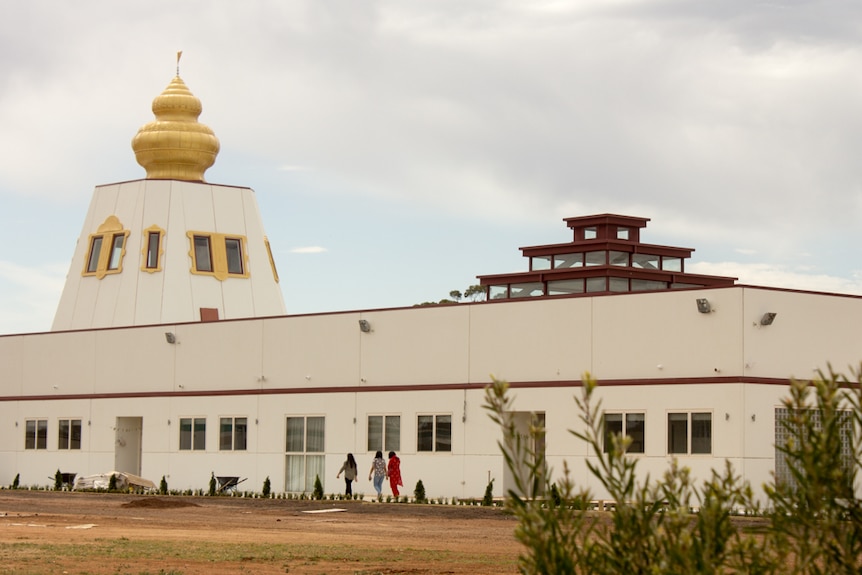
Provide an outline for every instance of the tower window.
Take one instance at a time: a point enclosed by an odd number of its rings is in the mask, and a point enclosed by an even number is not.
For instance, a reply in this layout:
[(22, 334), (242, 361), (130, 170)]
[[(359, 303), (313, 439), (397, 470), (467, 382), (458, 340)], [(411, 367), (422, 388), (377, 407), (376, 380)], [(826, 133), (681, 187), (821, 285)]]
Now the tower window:
[(212, 263), (210, 238), (206, 236), (194, 236), (194, 248), (195, 270), (203, 272), (213, 272)]
[(143, 231), (143, 251), (142, 249), (143, 261), (141, 270), (150, 273), (161, 271), (161, 258), (163, 253), (162, 244), (162, 239), (166, 231), (154, 225)]
[[(125, 253), (126, 239), (130, 232), (124, 229), (117, 217), (112, 215), (107, 218), (104, 223), (99, 226), (97, 233), (90, 236), (89, 249), (86, 259), (86, 267), (81, 275), (88, 276), (95, 276), (101, 280), (105, 275), (118, 273), (122, 272), (122, 264)], [(106, 250), (102, 249), (105, 242), (111, 247)]]
[(247, 255), (245, 251), (245, 240), (243, 236), (196, 232), (188, 232), (192, 247), (190, 254), (193, 260), (191, 270), (193, 274), (211, 275), (221, 282), (229, 277), (248, 277), (247, 260)]
[(225, 238), (225, 244), (227, 260), (228, 273), (233, 274), (243, 274), (242, 249), (241, 240), (236, 238)]

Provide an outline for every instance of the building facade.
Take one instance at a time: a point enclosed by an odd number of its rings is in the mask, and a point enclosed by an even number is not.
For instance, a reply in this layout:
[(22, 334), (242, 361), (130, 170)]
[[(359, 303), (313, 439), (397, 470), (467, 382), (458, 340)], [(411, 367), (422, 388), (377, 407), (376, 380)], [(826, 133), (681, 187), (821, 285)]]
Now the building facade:
[[(736, 285), (734, 278), (687, 274), (684, 264), (692, 249), (641, 243), (644, 218), (606, 214), (564, 220), (573, 231), (573, 242), (521, 248), (530, 268), (521, 274), (478, 276), (489, 296), (486, 302), (285, 316), (275, 271), (252, 190), (207, 184), (202, 180), (209, 151), (192, 160), (174, 151), (156, 168), (147, 167), (148, 179), (97, 187), (76, 251), (52, 332), (0, 336), (0, 484), (48, 485), (56, 471), (81, 475), (122, 471), (157, 481), (163, 476), (173, 490), (206, 488), (211, 474), (246, 478), (248, 490), (259, 490), (268, 477), (275, 492), (310, 492), (317, 476), (327, 492), (340, 492), (344, 483), (334, 478), (348, 452), (354, 453), (361, 468), (356, 493), (374, 492), (364, 475), (376, 450), (399, 452), (407, 494), (421, 478), (429, 497), (480, 497), (491, 479), (497, 496), (513, 486), (497, 444), (502, 434), (483, 409), (485, 388), (493, 376), (510, 382), (517, 424), (544, 423), (545, 435), (539, 449), (555, 475), (566, 460), (577, 482), (604, 496), (584, 462), (595, 455), (568, 431), (580, 427), (575, 399), (586, 371), (597, 378), (607, 427), (634, 437), (628, 454), (641, 460), (642, 473), (661, 474), (674, 457), (701, 479), (728, 461), (757, 489), (776, 470), (775, 436), (788, 378), (809, 378), (829, 364), (842, 372), (862, 360), (862, 297)], [(198, 130), (194, 103), (176, 77), (154, 108), (159, 142), (190, 142), (195, 150), (206, 146), (182, 134)], [(195, 168), (186, 173), (170, 163), (178, 156)]]

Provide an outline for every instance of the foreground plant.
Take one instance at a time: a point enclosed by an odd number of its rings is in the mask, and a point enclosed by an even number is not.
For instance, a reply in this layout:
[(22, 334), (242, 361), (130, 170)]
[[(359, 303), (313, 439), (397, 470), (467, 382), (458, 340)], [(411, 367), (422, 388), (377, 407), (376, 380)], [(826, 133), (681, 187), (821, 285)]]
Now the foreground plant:
[[(793, 415), (787, 423), (790, 442), (777, 448), (786, 456), (793, 482), (774, 481), (764, 487), (769, 509), (760, 511), (750, 488), (734, 471), (729, 462), (700, 485), (693, 480), (688, 469), (673, 462), (660, 480), (637, 474), (637, 459), (625, 456), (632, 439), (618, 435), (608, 437), (605, 446), (601, 402), (593, 400), (597, 382), (585, 373), (581, 397), (576, 399), (583, 430), (569, 431), (589, 445), (588, 469), (615, 503), (606, 526), (595, 522), (596, 515), (585, 512), (594, 498), (587, 488), (576, 489), (565, 461), (561, 479), (553, 483), (540, 455), (530, 448), (545, 430), (533, 426), (526, 438), (516, 431), (508, 385), (496, 379), (487, 390), (485, 407), (504, 433), (499, 445), (515, 484), (507, 494), (507, 506), (519, 520), (516, 536), (526, 549), (518, 562), (522, 573), (564, 574), (673, 573), (823, 574), (860, 572), (862, 549), (860, 534), (860, 504), (853, 489), (862, 458), (858, 430), (862, 424), (862, 403), (858, 373), (855, 383), (832, 373), (813, 382), (792, 382), (791, 395), (784, 403)], [(759, 531), (746, 529), (732, 519), (741, 509), (759, 516), (763, 512), (768, 520)]]

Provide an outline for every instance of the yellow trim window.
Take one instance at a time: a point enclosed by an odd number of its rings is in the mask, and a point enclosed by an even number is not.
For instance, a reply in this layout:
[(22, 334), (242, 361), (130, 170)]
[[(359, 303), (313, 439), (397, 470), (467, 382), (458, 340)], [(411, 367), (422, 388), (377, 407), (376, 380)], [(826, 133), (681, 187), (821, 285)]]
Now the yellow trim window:
[(158, 272), (162, 270), (162, 255), (164, 254), (163, 241), (165, 230), (154, 225), (144, 230), (142, 242), (143, 246), (141, 251), (142, 259), (141, 270), (150, 273)]
[(82, 276), (94, 276), (99, 279), (109, 274), (122, 273), (122, 265), (126, 250), (126, 241), (129, 235), (129, 230), (124, 230), (122, 225), (116, 216), (110, 215), (99, 227), (96, 234), (89, 235), (89, 246), (84, 268), (82, 272)]
[(210, 275), (221, 281), (231, 277), (249, 277), (247, 261), (248, 257), (246, 251), (246, 238), (243, 236), (203, 232), (188, 231), (187, 235), (190, 241), (190, 250), (189, 255), (192, 262), (191, 273), (201, 275)]
[(279, 278), (277, 270), (272, 253), (270, 243), (267, 237), (264, 237), (264, 241), (272, 271), (275, 282), (279, 284)]

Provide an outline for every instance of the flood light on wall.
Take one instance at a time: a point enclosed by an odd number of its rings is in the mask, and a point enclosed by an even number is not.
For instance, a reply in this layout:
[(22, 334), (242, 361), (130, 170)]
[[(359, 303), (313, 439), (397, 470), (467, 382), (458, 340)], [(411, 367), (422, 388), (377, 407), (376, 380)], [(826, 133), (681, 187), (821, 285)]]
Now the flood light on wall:
[(712, 308), (710, 302), (705, 298), (699, 298), (696, 300), (697, 308), (700, 313), (706, 314), (711, 312)]
[(367, 320), (361, 319), (358, 321), (360, 329), (363, 333), (369, 333), (371, 330), (371, 325), (369, 321)]
[(174, 333), (170, 332), (165, 332), (165, 338), (168, 344), (175, 344), (176, 342), (176, 337)]
[(765, 326), (771, 325), (773, 323), (777, 313), (773, 312), (764, 313), (760, 320), (760, 325)]

